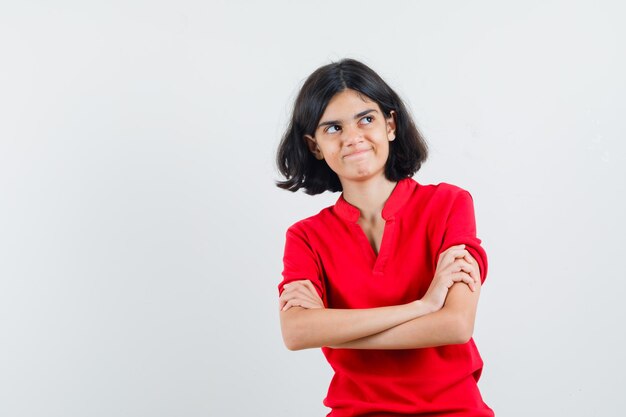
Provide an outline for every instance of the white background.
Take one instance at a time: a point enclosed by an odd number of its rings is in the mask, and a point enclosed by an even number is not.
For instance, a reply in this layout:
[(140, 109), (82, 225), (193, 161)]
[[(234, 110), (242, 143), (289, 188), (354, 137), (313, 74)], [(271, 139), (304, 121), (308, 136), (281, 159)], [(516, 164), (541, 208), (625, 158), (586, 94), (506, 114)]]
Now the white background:
[(312, 197), (275, 188), (274, 154), (300, 84), (316, 67), (347, 56), (369, 64), (406, 100), (431, 147), (431, 157), (415, 178), (421, 183), (449, 182), (470, 190), (475, 200), (479, 236), (490, 257), (490, 272), (481, 297), (475, 338), (486, 365), (480, 385), (485, 401), (501, 416), (622, 416), (625, 408), (624, 260), (626, 251), (625, 40), (625, 7), (621, 1), (375, 1), (258, 2), (196, 1), (38, 2), (0, 2), (0, 415), (6, 417), (47, 416), (325, 416), (322, 403), (332, 373), (319, 350), (289, 352), (283, 347), (278, 324), (277, 297), (285, 230), (290, 224), (335, 202), (337, 194)]

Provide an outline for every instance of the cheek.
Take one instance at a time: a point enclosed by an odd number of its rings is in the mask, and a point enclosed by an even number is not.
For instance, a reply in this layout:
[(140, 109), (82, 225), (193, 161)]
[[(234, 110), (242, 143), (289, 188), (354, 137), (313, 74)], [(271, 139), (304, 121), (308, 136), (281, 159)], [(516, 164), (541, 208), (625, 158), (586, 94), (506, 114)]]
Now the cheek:
[(381, 144), (381, 146), (379, 148), (379, 153), (386, 161), (388, 158), (390, 153), (390, 149), (389, 142), (388, 142)]
[(326, 164), (330, 167), (332, 171), (337, 172), (340, 167), (339, 164), (336, 160), (331, 157), (326, 157), (325, 160)]
[(337, 158), (340, 153), (340, 150), (338, 150), (334, 147), (326, 146), (322, 149), (323, 155), (324, 153), (325, 158), (329, 159), (333, 159)]
[(338, 173), (338, 172), (343, 170), (344, 168), (343, 162), (340, 156), (340, 152), (330, 152), (326, 154), (325, 153), (325, 158), (324, 158), (326, 163), (333, 172)]

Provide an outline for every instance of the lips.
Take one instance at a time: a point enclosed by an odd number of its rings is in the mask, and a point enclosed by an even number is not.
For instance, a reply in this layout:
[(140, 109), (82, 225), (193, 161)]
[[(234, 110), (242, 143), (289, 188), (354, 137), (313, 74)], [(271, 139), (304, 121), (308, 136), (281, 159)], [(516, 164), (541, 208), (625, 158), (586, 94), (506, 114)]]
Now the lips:
[(369, 148), (366, 148), (368, 149), (363, 149), (357, 150), (349, 154), (344, 155), (343, 158), (346, 159), (358, 156), (363, 154), (373, 149)]

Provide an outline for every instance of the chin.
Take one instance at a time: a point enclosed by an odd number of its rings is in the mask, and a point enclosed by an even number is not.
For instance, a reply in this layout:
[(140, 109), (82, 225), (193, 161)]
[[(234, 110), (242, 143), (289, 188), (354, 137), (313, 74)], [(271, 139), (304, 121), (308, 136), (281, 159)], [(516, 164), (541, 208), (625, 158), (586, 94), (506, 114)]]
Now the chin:
[(379, 175), (384, 177), (384, 173), (376, 173), (372, 171), (361, 171), (359, 172), (358, 172), (354, 175), (348, 178), (349, 180), (356, 181), (364, 181), (376, 178)]

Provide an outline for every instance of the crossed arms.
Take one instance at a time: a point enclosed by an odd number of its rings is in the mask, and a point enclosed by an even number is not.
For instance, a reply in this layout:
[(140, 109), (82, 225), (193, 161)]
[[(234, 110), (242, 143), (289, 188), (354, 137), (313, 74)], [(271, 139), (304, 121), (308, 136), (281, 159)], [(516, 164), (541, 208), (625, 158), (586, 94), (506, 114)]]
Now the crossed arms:
[(364, 309), (334, 309), (325, 307), (312, 283), (307, 280), (295, 281), (285, 285), (279, 300), (281, 328), (284, 341), (288, 349), (295, 350), (326, 346), (336, 348), (367, 349), (410, 349), (464, 343), (472, 336), (481, 283), (479, 267), (476, 261), (461, 244), (449, 248), (440, 255), (432, 283), (422, 299), (401, 305)]

